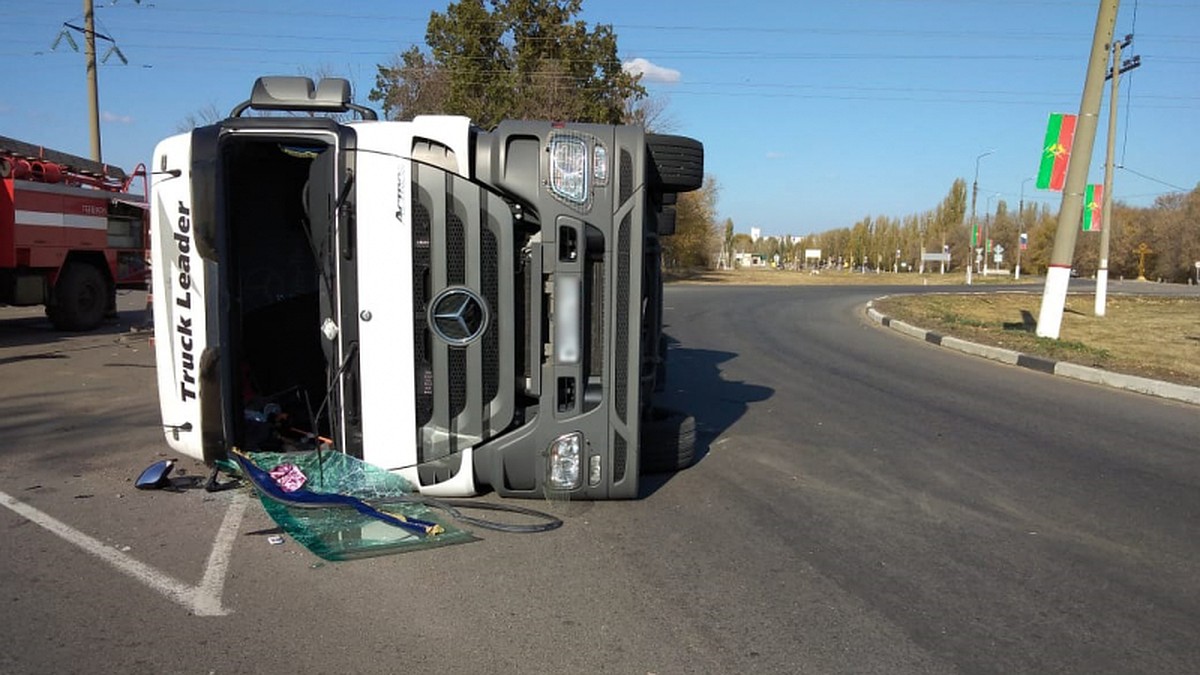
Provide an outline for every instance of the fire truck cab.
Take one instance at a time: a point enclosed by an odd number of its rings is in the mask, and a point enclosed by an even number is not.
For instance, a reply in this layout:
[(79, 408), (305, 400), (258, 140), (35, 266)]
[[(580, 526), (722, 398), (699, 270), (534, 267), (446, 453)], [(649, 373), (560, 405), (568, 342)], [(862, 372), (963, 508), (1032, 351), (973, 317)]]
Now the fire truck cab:
[[(24, 306), (44, 305), (49, 319), (60, 330), (92, 330), (114, 312), (117, 288), (145, 288), (147, 277), (146, 259), (148, 220), (145, 200), (146, 172), (140, 165), (132, 174), (94, 161), (0, 136), (0, 304)], [(129, 194), (130, 184), (139, 176), (143, 178), (143, 195)]]

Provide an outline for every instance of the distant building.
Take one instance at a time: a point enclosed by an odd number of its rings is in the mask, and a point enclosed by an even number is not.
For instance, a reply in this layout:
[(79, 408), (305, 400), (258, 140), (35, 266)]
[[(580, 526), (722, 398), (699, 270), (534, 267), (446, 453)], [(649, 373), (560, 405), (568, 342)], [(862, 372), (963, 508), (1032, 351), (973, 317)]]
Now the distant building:
[(755, 227), (750, 228), (750, 235), (752, 242), (757, 243), (762, 236), (761, 232), (761, 228)]
[(735, 266), (739, 268), (759, 268), (766, 267), (768, 264), (766, 257), (760, 254), (748, 252), (736, 252), (734, 255)]

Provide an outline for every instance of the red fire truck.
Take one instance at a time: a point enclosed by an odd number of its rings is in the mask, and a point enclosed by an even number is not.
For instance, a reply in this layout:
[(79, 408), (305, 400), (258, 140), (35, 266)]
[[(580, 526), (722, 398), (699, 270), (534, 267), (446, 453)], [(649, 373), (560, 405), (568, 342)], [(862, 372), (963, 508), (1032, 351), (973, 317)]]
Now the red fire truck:
[[(25, 306), (44, 305), (50, 321), (60, 330), (90, 330), (115, 313), (117, 288), (145, 288), (148, 277), (147, 259), (148, 237), (147, 183), (145, 166), (141, 165), (131, 174), (98, 162), (0, 136), (0, 304)], [(142, 194), (130, 194), (129, 187), (140, 176)]]

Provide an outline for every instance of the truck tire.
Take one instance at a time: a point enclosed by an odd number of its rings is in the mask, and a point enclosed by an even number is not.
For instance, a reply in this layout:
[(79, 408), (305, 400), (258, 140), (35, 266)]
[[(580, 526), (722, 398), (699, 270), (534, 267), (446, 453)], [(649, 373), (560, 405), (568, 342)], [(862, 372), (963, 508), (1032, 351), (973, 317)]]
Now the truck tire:
[(651, 413), (650, 418), (643, 423), (641, 450), (641, 474), (673, 472), (690, 467), (694, 461), (695, 445), (695, 418), (683, 412), (668, 408), (655, 408)]
[(111, 291), (109, 284), (103, 273), (92, 265), (79, 262), (73, 262), (66, 265), (55, 286), (55, 304), (47, 309), (47, 315), (56, 329), (70, 331), (84, 331), (93, 329), (100, 325), (109, 307)]
[(704, 178), (703, 174), (704, 160), (703, 145), (698, 141), (687, 137), (671, 135), (647, 134), (646, 139), (647, 146), (660, 188), (667, 192), (688, 192), (702, 187)]

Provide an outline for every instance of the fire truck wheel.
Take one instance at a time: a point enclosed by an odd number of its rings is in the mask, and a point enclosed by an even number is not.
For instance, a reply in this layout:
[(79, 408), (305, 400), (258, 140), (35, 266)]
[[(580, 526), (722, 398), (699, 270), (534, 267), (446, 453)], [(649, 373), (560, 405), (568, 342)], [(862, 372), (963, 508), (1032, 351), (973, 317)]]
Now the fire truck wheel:
[(54, 326), (60, 330), (79, 331), (90, 330), (96, 327), (102, 322), (108, 306), (110, 292), (107, 280), (97, 268), (89, 264), (76, 262), (67, 264), (55, 287), (55, 305), (47, 310), (47, 314)]
[(668, 408), (655, 408), (651, 413), (650, 418), (643, 423), (641, 451), (641, 473), (646, 474), (678, 471), (690, 467), (694, 460), (695, 438), (695, 418), (683, 412)]

